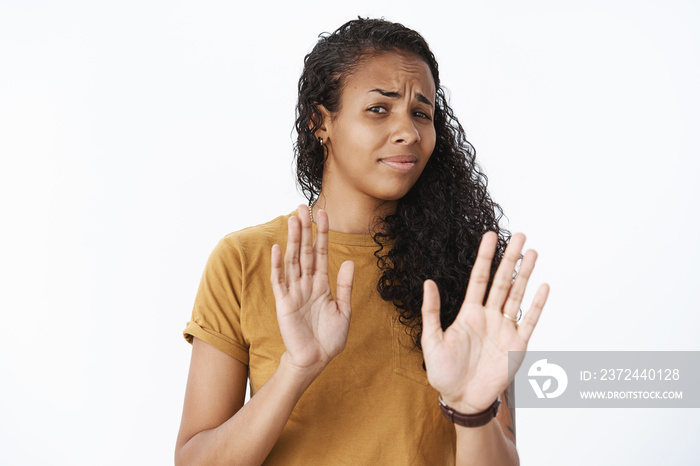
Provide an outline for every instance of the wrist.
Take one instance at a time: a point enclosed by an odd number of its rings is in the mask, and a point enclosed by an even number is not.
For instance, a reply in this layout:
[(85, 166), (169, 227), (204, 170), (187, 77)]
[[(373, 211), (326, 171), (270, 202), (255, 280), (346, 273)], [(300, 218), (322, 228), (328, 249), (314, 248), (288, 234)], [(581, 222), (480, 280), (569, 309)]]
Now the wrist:
[(280, 363), (278, 370), (288, 378), (296, 385), (302, 386), (304, 390), (318, 377), (325, 367), (326, 365), (321, 363), (303, 367), (296, 364), (292, 361), (290, 355), (286, 352), (281, 355)]
[(487, 408), (478, 412), (469, 412), (467, 413), (459, 411), (446, 403), (440, 395), (439, 400), (440, 406), (444, 417), (453, 423), (460, 426), (471, 428), (484, 426), (493, 420), (497, 416), (500, 405), (500, 397), (497, 397), (495, 401)]
[(439, 394), (439, 399), (440, 403), (448, 406), (458, 412), (463, 414), (470, 415), (480, 413), (489, 408), (493, 400), (490, 400), (489, 404), (484, 406), (480, 405), (477, 406), (456, 398), (452, 398), (443, 394)]

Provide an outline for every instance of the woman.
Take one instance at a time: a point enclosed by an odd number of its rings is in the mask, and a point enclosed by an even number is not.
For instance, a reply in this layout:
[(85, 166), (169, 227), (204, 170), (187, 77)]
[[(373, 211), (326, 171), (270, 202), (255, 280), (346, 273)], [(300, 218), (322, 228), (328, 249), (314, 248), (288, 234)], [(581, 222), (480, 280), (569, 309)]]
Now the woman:
[[(511, 279), (525, 239), (520, 233), (511, 238), (497, 226), (501, 209), (487, 196), (485, 176), (476, 168), (473, 151), (446, 102), (433, 55), (419, 33), (387, 21), (358, 19), (321, 38), (307, 58), (299, 85), (297, 159), (298, 180), (311, 206), (261, 225), (230, 234), (217, 245), (208, 262), (185, 335), (194, 346), (176, 455), (178, 464), (481, 464), (518, 464), (512, 411), (497, 408), (507, 398), (509, 350), (524, 350), (546, 300), (548, 288), (543, 284), (519, 327), (516, 317), (537, 253), (525, 252), (516, 280)], [(244, 405), (245, 384), (249, 378), (253, 397)]]

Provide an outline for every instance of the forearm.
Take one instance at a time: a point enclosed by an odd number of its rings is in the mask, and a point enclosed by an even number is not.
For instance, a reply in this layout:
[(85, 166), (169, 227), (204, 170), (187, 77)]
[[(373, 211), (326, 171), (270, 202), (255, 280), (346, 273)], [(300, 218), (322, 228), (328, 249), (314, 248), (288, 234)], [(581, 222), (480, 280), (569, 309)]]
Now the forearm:
[(515, 446), (504, 434), (498, 421), (494, 418), (487, 424), (481, 427), (471, 428), (455, 425), (457, 446), (456, 447), (456, 465), (461, 466), (475, 465), (488, 466), (519, 466), (519, 457)]
[(187, 441), (180, 449), (176, 458), (178, 465), (197, 465), (201, 464), (212, 465), (222, 464), (233, 465), (260, 465), (265, 459), (276, 442), (290, 415), (297, 402), (316, 376), (299, 374), (287, 361), (286, 354), (282, 357), (279, 367), (265, 385), (234, 415), (218, 427), (200, 432)]

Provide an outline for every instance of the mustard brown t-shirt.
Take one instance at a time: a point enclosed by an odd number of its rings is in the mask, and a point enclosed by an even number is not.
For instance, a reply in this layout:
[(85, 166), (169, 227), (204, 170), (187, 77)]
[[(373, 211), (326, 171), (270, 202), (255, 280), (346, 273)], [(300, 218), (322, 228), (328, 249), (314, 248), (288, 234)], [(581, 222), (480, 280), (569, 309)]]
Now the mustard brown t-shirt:
[[(346, 347), (325, 369), (302, 396), (264, 465), (453, 465), (455, 456), (455, 433), (453, 425), (443, 418), (438, 403), (438, 393), (429, 385), (422, 363), (422, 355), (397, 319), (397, 312), (392, 304), (381, 299), (376, 287), (380, 273), (374, 253), (378, 248), (371, 235), (346, 234), (330, 231), (329, 236), (329, 280), (334, 297), (338, 269), (345, 260), (355, 261), (355, 272), (352, 296), (352, 315)], [(183, 333), (190, 343), (195, 336), (248, 365), (252, 397), (262, 387), (275, 371), (285, 350), (276, 318), (275, 301), (270, 282), (270, 253), (273, 244), (286, 245), (288, 217), (293, 213), (267, 223), (229, 234), (218, 243), (208, 260), (195, 301), (191, 319)]]

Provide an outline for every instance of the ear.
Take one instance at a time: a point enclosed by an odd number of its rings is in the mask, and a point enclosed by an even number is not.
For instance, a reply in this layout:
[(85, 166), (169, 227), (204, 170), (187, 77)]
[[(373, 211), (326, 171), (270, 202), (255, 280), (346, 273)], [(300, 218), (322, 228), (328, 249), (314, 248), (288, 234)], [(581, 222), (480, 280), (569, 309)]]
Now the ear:
[[(329, 111), (321, 104), (315, 104), (316, 108), (320, 111), (321, 115), (321, 123), (320, 127), (316, 130), (314, 134), (316, 138), (322, 138), (325, 142), (330, 135), (330, 131), (331, 115)], [(315, 115), (312, 114), (311, 122), (310, 120), (309, 125), (309, 130), (312, 130), (314, 126), (316, 126)]]

